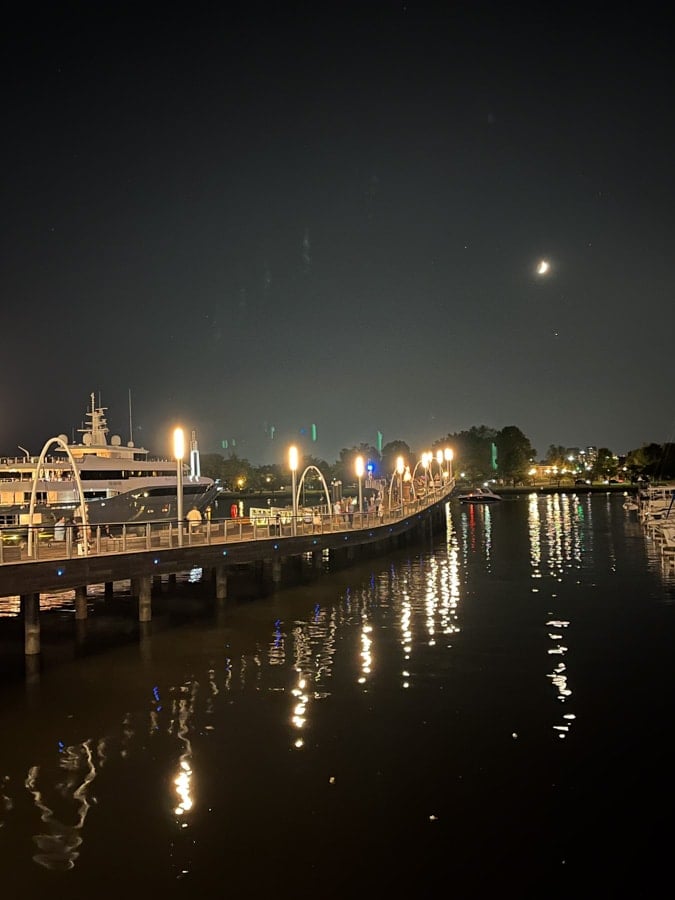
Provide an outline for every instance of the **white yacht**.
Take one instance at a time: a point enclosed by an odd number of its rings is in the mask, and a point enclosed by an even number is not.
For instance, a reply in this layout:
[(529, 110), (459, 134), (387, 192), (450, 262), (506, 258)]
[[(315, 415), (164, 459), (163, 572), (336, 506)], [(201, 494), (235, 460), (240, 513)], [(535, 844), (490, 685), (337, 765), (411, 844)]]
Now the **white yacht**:
[[(177, 519), (177, 461), (150, 458), (149, 451), (129, 441), (125, 446), (118, 435), (112, 435), (109, 442), (105, 407), (97, 406), (92, 392), (86, 424), (79, 430), (82, 434), (81, 443), (69, 443), (66, 435), (60, 435), (41, 462), (39, 455), (0, 459), (0, 525), (11, 526), (28, 525), (31, 496), (35, 484), (36, 497), (33, 524), (52, 525), (62, 517), (68, 520), (82, 516), (78, 479), (82, 489), (89, 524), (124, 524)], [(188, 462), (183, 464), (182, 492), (185, 514), (194, 507), (204, 514), (213, 503), (220, 489), (212, 479), (201, 475), (196, 437), (193, 431)], [(71, 458), (77, 469), (76, 479)]]

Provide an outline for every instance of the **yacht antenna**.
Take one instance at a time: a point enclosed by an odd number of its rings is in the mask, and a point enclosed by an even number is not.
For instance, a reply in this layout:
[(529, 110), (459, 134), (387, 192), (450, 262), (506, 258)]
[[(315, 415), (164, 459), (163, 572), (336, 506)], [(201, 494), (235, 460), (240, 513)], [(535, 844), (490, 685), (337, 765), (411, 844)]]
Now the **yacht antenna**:
[(128, 390), (129, 410), (129, 439), (132, 444), (133, 442), (133, 434), (132, 417), (131, 394), (131, 389)]

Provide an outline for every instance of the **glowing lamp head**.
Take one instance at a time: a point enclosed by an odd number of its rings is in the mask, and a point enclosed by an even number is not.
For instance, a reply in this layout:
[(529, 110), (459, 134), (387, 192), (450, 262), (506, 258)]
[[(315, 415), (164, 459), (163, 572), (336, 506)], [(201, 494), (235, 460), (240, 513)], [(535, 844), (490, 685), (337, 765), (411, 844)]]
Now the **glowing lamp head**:
[(439, 449), (436, 454), (436, 459), (440, 467), (443, 461), (443, 451)]
[(298, 450), (296, 446), (291, 446), (289, 449), (289, 467), (292, 472), (297, 471), (298, 465)]
[(405, 467), (403, 457), (399, 456), (396, 461), (396, 470), (397, 474), (402, 475), (404, 471)]
[(444, 457), (447, 462), (449, 462), (453, 460), (453, 450), (450, 448), (445, 448), (444, 453)]
[(177, 460), (183, 460), (185, 453), (185, 442), (183, 429), (179, 427), (176, 427), (173, 433), (174, 451), (174, 455)]
[(363, 457), (359, 455), (355, 460), (355, 471), (358, 478), (362, 478), (364, 474), (365, 469), (364, 468), (364, 461)]

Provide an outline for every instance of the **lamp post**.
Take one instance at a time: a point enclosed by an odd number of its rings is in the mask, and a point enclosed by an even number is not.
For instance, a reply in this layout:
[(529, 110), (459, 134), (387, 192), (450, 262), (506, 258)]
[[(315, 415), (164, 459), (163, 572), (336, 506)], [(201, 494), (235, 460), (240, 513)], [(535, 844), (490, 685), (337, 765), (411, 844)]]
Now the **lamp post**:
[(452, 462), (454, 454), (452, 448), (445, 448), (444, 453), (444, 457), (446, 462), (448, 483), (450, 483), (452, 478)]
[(443, 478), (444, 474), (443, 469), (443, 461), (444, 457), (443, 452), (440, 448), (436, 454), (436, 459), (438, 464), (439, 470), (439, 493), (443, 487)]
[(430, 461), (431, 457), (431, 453), (425, 451), (422, 455), (422, 463), (425, 473), (425, 495), (428, 494), (428, 478)]
[(297, 531), (297, 508), (296, 485), (296, 474), (298, 466), (298, 451), (296, 446), (291, 446), (289, 449), (289, 467), (291, 472), (292, 480), (292, 532), (295, 537)]
[(184, 431), (178, 426), (174, 431), (174, 453), (177, 463), (177, 509), (178, 531), (178, 546), (182, 548), (183, 540), (183, 472), (182, 467), (185, 450)]
[(358, 480), (359, 502), (359, 506), (360, 526), (362, 526), (363, 520), (363, 511), (362, 488), (362, 480), (364, 473), (364, 458), (360, 455), (355, 458), (355, 469)]
[(403, 512), (403, 503), (402, 482), (402, 478), (405, 466), (404, 461), (402, 456), (398, 456), (396, 462), (396, 471), (399, 477), (398, 479), (399, 491), (399, 501), (401, 508), (401, 512)]

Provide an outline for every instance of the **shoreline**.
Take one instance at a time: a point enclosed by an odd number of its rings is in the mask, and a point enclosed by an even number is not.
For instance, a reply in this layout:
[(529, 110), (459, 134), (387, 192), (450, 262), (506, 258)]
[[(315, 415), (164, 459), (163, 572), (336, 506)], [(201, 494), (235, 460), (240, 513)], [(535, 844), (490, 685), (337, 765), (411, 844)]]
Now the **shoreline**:
[[(568, 485), (547, 484), (543, 485), (496, 486), (492, 489), (501, 496), (535, 493), (549, 494), (562, 493), (568, 494), (573, 493), (580, 494), (595, 493), (616, 493), (620, 494), (627, 493), (634, 494), (638, 492), (640, 486), (636, 484), (625, 483), (613, 484)], [(456, 492), (461, 490), (456, 488)]]

